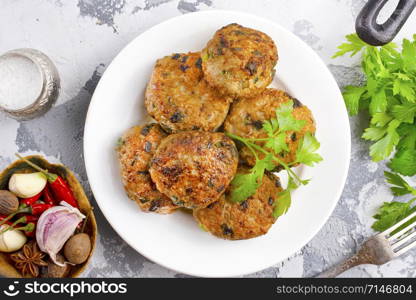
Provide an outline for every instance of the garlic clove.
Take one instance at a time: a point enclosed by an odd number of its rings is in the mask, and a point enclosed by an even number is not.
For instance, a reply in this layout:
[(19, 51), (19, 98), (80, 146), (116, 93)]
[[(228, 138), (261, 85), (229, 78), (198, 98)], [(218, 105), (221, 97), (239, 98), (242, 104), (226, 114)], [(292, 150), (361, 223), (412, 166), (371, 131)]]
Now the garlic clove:
[[(16, 230), (12, 229), (0, 234), (0, 251), (3, 252), (13, 252), (18, 250), (23, 247), (23, 245), (27, 242), (27, 238), (20, 230)], [(4, 225), (0, 226), (0, 231), (9, 227), (9, 225), (3, 224)]]
[(59, 266), (64, 266), (65, 264), (57, 260), (57, 255), (67, 241), (73, 234), (77, 226), (85, 217), (78, 209), (66, 204), (65, 202), (61, 202), (62, 205), (53, 207), (45, 211), (40, 217), (37, 224), (36, 233), (36, 240), (41, 251), (48, 253), (52, 261)]
[(21, 198), (29, 198), (34, 196), (41, 192), (45, 188), (47, 181), (46, 176), (40, 172), (34, 173), (22, 174), (16, 173), (12, 175), (9, 181), (9, 190), (17, 196)]

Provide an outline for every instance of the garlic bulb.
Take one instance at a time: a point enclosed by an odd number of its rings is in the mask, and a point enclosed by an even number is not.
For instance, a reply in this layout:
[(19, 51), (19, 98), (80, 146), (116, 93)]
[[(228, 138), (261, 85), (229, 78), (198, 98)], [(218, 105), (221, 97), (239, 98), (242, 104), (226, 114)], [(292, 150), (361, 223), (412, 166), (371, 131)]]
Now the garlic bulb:
[(40, 172), (35, 173), (30, 173), (26, 174), (22, 173), (23, 174), (16, 173), (12, 175), (9, 181), (9, 189), (12, 193), (21, 198), (29, 198), (34, 196), (41, 192), (45, 187), (47, 183), (47, 179), (45, 175)]
[[(27, 239), (24, 233), (23, 234), (20, 230), (16, 230), (12, 229), (0, 234), (0, 252), (13, 252), (19, 250), (26, 243)], [(10, 226), (6, 224), (2, 224), (4, 225), (0, 226), (0, 232)]]
[(40, 217), (37, 224), (36, 233), (36, 240), (41, 251), (48, 253), (52, 261), (59, 266), (64, 266), (65, 264), (57, 260), (57, 253), (61, 250), (65, 243), (73, 234), (77, 226), (85, 217), (78, 209), (73, 207), (66, 202), (62, 201), (59, 206), (52, 207), (44, 212)]

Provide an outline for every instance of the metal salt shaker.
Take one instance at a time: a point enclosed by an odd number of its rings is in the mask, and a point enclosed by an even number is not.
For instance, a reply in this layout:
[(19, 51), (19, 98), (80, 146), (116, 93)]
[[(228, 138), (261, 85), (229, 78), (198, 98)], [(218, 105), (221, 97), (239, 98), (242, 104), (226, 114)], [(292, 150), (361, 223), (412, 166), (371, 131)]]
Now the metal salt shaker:
[(58, 97), (60, 88), (60, 78), (57, 69), (52, 61), (43, 53), (37, 50), (28, 48), (22, 48), (9, 51), (0, 56), (0, 59), (6, 59), (15, 56), (21, 56), (27, 58), (35, 64), (40, 72), (42, 83), (41, 91), (37, 98), (38, 99), (33, 99), (33, 103), (26, 107), (18, 109), (10, 109), (0, 106), (0, 111), (3, 111), (11, 117), (18, 120), (26, 120), (35, 118), (45, 113), (52, 105)]

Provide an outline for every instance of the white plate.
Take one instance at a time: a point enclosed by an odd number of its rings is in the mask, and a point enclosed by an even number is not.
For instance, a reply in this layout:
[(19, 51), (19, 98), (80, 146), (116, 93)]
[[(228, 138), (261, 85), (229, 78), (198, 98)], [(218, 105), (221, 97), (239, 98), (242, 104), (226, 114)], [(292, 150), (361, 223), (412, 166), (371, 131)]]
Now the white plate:
[[(289, 31), (270, 21), (247, 14), (227, 11), (206, 11), (184, 15), (168, 20), (144, 32), (123, 49), (106, 70), (96, 89), (88, 111), (84, 137), (85, 162), (90, 185), (100, 208), (117, 233), (131, 246), (147, 258), (165, 267), (191, 275), (213, 277), (237, 276), (262, 270), (279, 262), (299, 250), (320, 230), (332, 212), (341, 194), (347, 175), (350, 153), (350, 132), (348, 119), (342, 96), (332, 75), (315, 52)], [(278, 47), (279, 59), (274, 86), (280, 86), (307, 105), (313, 112), (317, 125), (317, 137), (321, 143), (320, 153), (324, 158), (323, 162), (312, 168), (301, 168), (303, 178), (312, 178), (311, 183), (294, 192), (292, 206), (287, 214), (280, 218), (266, 235), (251, 240), (229, 241), (218, 239), (200, 229), (190, 215), (180, 212), (168, 216), (142, 213), (126, 196), (121, 183), (114, 148), (119, 137), (130, 126), (143, 123), (148, 120), (143, 104), (144, 90), (156, 59), (176, 52), (199, 51), (218, 28), (234, 22), (263, 31), (273, 38)]]

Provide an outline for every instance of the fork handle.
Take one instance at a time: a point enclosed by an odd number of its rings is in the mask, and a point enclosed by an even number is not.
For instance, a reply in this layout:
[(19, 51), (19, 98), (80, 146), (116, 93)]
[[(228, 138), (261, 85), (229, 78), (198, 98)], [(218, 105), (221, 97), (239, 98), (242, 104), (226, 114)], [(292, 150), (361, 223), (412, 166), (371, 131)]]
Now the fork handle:
[(389, 0), (369, 0), (364, 6), (362, 10), (357, 17), (355, 26), (358, 36), (364, 41), (372, 45), (377, 46), (385, 45), (395, 37), (402, 27), (416, 6), (416, 0), (400, 0), (396, 8), (388, 20), (381, 24), (376, 21), (382, 9)]
[(353, 256), (334, 266), (323, 272), (314, 278), (333, 278), (344, 272), (349, 269), (358, 265), (370, 263), (366, 260), (360, 255), (357, 254)]

